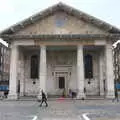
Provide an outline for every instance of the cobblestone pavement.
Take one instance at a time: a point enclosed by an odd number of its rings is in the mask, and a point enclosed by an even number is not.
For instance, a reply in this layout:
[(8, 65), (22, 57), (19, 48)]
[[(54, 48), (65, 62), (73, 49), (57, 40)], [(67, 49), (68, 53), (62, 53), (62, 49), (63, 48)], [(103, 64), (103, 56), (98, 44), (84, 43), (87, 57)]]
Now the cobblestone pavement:
[(113, 102), (109, 100), (87, 100), (83, 101), (79, 100), (59, 100), (55, 101), (48, 101), (49, 106), (48, 107), (42, 106), (44, 107), (39, 107), (39, 105), (40, 103), (33, 101), (0, 101), (0, 120), (86, 120), (83, 118), (83, 114), (87, 113), (87, 117), (88, 116), (90, 120), (120, 120), (120, 102)]

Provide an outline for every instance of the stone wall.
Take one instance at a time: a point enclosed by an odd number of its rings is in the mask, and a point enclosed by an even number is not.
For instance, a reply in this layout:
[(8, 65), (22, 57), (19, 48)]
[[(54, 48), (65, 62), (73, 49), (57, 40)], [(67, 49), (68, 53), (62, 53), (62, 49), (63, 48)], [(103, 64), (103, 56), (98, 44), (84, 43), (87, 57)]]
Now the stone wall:
[[(46, 89), (48, 94), (60, 94), (61, 92), (58, 88), (57, 84), (56, 72), (67, 72), (67, 74), (65, 73), (67, 77), (66, 76), (67, 84), (67, 88), (76, 91), (77, 89), (77, 84), (76, 59), (76, 51), (48, 51), (47, 54), (47, 80), (46, 85), (47, 89)], [(32, 95), (36, 96), (38, 94), (39, 90), (39, 79), (35, 79), (36, 83), (34, 85), (33, 83), (33, 79), (30, 78), (30, 59), (32, 55), (37, 54), (38, 54), (39, 57), (39, 49), (38, 51), (34, 51), (30, 50), (31, 51), (24, 52), (24, 61), (22, 58), (20, 63), (25, 65), (19, 65), (22, 66), (20, 67), (21, 71), (19, 71), (21, 74), (21, 78), (19, 78), (21, 81), (21, 95), (28, 95), (28, 96)], [(100, 83), (99, 62), (99, 55), (100, 55), (98, 51), (93, 51), (91, 52), (87, 52), (83, 54), (85, 54), (90, 53), (93, 57), (93, 79), (91, 79), (91, 82), (92, 83), (88, 84), (88, 79), (85, 79), (85, 83), (86, 93), (88, 95), (99, 95), (100, 91)], [(23, 74), (24, 72), (24, 76)], [(23, 67), (24, 66), (24, 69)]]

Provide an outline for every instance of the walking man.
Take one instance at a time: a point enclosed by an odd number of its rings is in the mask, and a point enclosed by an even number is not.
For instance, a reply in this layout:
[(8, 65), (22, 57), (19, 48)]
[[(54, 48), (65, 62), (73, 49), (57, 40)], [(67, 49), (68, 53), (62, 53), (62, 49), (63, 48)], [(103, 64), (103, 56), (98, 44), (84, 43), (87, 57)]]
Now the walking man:
[(44, 92), (43, 91), (42, 89), (41, 93), (42, 91), (42, 98), (40, 106), (41, 108), (43, 101), (46, 105), (46, 107), (48, 107), (47, 100), (47, 98)]

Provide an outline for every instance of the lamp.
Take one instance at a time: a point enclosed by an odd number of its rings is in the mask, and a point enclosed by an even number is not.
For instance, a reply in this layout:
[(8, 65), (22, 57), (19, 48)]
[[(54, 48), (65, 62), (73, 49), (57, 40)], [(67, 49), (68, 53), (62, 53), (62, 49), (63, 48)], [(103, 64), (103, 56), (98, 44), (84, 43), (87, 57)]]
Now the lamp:
[(89, 74), (88, 79), (89, 77), (88, 84), (92, 83), (91, 82), (91, 72), (89, 72)]
[(33, 84), (36, 84), (36, 79), (33, 79)]

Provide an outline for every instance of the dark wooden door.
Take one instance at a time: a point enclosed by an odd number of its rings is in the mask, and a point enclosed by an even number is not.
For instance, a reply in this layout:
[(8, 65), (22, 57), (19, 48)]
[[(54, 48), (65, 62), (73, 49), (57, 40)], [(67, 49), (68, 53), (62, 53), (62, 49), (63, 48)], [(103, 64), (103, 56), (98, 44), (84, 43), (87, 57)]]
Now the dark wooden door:
[(59, 88), (61, 89), (65, 89), (65, 78), (63, 77), (59, 77)]

